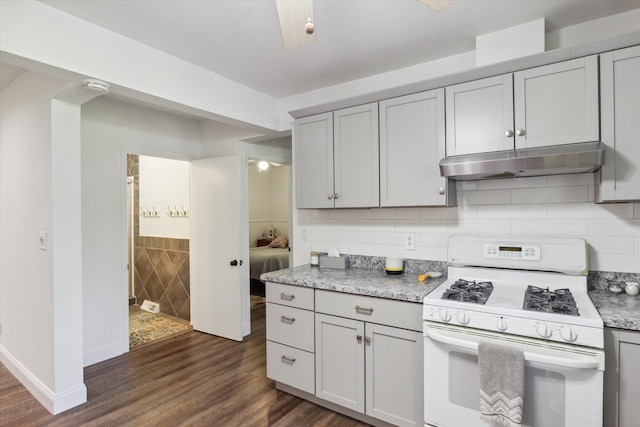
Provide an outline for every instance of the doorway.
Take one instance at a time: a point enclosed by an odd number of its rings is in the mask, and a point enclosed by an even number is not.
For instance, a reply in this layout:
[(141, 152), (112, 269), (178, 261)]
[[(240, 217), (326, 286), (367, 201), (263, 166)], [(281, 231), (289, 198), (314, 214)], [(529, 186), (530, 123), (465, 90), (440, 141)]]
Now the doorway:
[(265, 291), (265, 283), (260, 280), (260, 274), (282, 269), (289, 267), (290, 252), (289, 247), (289, 236), (291, 204), (290, 199), (291, 177), (291, 165), (256, 158), (248, 159), (249, 236), (250, 266), (250, 295), (252, 307), (264, 303)]
[(127, 188), (129, 284), (129, 337), (130, 351), (191, 330), (190, 319), (189, 226), (189, 162), (127, 153)]

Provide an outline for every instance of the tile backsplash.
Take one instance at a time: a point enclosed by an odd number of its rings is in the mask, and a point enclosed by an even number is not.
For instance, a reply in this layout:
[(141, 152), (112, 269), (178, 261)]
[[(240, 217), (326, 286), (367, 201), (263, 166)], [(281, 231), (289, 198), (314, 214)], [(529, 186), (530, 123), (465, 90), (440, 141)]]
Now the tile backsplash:
[[(446, 261), (448, 236), (455, 234), (490, 234), (563, 236), (584, 238), (588, 245), (590, 270), (617, 272), (640, 273), (640, 203), (594, 204), (594, 174), (567, 175), (476, 181), (461, 181), (457, 183), (457, 207), (438, 207), (350, 209), (335, 209), (299, 211), (308, 230), (310, 250), (326, 252), (334, 245), (342, 253), (379, 257), (398, 256), (408, 259)], [(404, 249), (404, 240), (407, 232), (415, 235), (415, 250)]]

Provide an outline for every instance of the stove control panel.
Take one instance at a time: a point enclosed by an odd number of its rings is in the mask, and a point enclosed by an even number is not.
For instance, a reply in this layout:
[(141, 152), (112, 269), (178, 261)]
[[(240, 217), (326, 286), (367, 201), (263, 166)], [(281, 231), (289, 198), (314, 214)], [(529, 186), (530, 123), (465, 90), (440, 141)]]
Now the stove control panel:
[(541, 258), (541, 250), (539, 246), (527, 245), (510, 245), (488, 244), (483, 244), (483, 255), (485, 258), (502, 259), (513, 259), (522, 260), (539, 261)]

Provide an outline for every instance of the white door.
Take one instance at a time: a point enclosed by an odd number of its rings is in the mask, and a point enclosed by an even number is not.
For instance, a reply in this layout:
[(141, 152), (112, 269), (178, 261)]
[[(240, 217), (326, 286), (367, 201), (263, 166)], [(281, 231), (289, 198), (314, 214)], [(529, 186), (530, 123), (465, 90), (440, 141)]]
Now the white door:
[(192, 161), (191, 166), (191, 229), (190, 250), (191, 322), (195, 330), (239, 341), (249, 332), (248, 288), (246, 278), (246, 273), (248, 262), (245, 258), (248, 251), (247, 246), (246, 228), (242, 224), (247, 224), (244, 191), (246, 179), (240, 156), (229, 156)]

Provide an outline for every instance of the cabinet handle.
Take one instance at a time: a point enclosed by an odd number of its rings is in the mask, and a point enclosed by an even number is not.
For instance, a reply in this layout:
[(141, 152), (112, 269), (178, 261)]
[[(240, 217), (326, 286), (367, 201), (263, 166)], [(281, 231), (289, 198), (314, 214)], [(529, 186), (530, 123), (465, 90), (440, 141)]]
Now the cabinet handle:
[(508, 137), (513, 137), (514, 133), (513, 130), (506, 130), (505, 132), (505, 136)]
[(288, 294), (282, 293), (281, 292), (280, 297), (283, 300), (292, 301), (295, 297), (296, 296), (292, 294)]
[(289, 317), (282, 315), (281, 318), (281, 322), (293, 324), (292, 323), (296, 322), (294, 317)]
[(355, 306), (356, 313), (369, 314), (370, 316), (373, 312), (373, 308), (367, 308), (361, 307), (358, 305)]
[(524, 129), (520, 129), (516, 130), (516, 135), (519, 136), (524, 136), (526, 132), (525, 131)]
[(333, 199), (334, 194), (333, 196), (333, 194), (329, 194), (328, 197), (329, 200)]
[(371, 345), (371, 337), (366, 336), (365, 338), (365, 342), (367, 345)]
[(439, 191), (438, 191), (440, 195), (444, 195), (445, 193), (445, 189), (443, 188), (439, 188)]
[(357, 340), (358, 343), (362, 343), (362, 335), (358, 335), (356, 336)]
[(281, 361), (292, 364), (295, 363), (296, 359), (291, 357), (285, 356), (287, 355), (282, 355), (281, 357)]
[(334, 196), (333, 194), (334, 199), (338, 199), (339, 197), (338, 193), (334, 193)]

